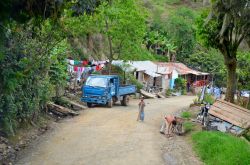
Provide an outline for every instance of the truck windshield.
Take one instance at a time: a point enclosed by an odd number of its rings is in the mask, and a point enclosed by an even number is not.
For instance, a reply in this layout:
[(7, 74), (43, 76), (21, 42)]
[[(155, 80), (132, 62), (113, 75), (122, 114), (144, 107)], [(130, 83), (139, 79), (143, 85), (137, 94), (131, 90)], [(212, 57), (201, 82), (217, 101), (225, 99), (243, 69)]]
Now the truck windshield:
[(86, 84), (87, 86), (102, 87), (106, 87), (107, 85), (107, 79), (105, 78), (95, 77), (91, 77), (87, 79)]

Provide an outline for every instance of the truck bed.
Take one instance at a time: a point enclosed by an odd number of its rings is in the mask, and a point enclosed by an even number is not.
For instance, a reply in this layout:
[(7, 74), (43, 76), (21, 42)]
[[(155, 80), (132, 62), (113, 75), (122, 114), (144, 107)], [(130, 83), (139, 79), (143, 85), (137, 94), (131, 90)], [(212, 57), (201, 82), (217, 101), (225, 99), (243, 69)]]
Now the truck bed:
[(125, 95), (134, 94), (136, 91), (136, 86), (134, 85), (128, 85), (124, 86), (120, 86), (119, 89), (119, 95), (121, 96)]

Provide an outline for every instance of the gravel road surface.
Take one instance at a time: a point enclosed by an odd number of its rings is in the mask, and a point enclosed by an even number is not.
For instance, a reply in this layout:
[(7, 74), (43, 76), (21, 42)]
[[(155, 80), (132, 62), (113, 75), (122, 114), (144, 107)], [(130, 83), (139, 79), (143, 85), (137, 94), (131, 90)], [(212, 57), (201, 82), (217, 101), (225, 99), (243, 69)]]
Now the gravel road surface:
[(138, 111), (138, 104), (139, 100), (131, 100), (130, 105), (126, 107), (116, 105), (112, 108), (100, 107), (96, 107), (82, 111), (80, 115), (74, 118), (64, 120), (55, 127), (52, 131), (47, 133), (41, 137), (31, 146), (26, 149), (15, 164), (26, 165), (165, 165), (190, 164), (194, 165), (201, 164), (193, 152), (190, 145), (185, 141), (183, 137), (174, 136), (173, 138), (167, 138), (163, 135), (159, 133), (159, 129), (165, 114), (172, 114), (183, 108), (187, 107), (191, 103), (194, 98), (193, 96), (182, 96), (173, 98), (159, 99), (146, 99), (145, 116), (145, 122), (136, 122)]

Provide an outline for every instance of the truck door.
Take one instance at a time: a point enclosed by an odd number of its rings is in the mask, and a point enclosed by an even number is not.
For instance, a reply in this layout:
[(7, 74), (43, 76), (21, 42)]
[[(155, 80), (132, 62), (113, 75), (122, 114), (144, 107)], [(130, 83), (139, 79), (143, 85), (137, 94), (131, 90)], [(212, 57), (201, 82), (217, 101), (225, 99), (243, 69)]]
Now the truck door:
[(116, 87), (115, 83), (115, 79), (113, 78), (111, 79), (110, 80), (110, 84), (111, 96), (114, 96), (116, 92), (115, 85)]
[(119, 86), (119, 82), (118, 78), (114, 78), (115, 88), (116, 95), (118, 95)]

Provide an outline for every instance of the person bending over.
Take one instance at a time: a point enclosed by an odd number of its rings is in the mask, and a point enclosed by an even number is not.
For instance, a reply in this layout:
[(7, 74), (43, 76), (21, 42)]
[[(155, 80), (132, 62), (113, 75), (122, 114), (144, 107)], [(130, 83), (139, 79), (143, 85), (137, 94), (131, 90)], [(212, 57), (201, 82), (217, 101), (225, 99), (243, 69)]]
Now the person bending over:
[(166, 126), (168, 126), (167, 130), (167, 134), (165, 135), (169, 136), (173, 133), (174, 129), (174, 125), (175, 127), (177, 123), (176, 118), (174, 115), (167, 115), (166, 114), (165, 119)]

